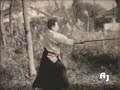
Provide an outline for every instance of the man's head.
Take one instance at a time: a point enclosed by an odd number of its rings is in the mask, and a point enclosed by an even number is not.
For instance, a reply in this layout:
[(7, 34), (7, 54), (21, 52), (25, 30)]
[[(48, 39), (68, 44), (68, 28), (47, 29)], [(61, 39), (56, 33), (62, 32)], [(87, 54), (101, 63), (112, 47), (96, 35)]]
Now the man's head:
[(58, 25), (58, 19), (56, 18), (51, 18), (53, 19), (49, 19), (47, 23), (47, 25), (49, 29), (54, 31), (58, 31), (59, 26)]

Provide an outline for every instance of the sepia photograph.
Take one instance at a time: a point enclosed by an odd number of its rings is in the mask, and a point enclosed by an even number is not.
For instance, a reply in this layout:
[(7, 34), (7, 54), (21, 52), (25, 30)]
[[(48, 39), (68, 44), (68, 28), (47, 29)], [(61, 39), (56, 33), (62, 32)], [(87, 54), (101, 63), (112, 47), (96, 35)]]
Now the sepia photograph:
[(120, 0), (0, 0), (0, 90), (120, 90)]

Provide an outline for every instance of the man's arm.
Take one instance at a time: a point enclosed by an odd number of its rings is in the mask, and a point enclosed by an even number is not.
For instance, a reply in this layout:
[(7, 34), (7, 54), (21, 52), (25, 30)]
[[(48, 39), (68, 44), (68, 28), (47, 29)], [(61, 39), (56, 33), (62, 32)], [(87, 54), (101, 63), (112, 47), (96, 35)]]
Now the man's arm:
[(72, 39), (67, 38), (65, 35), (58, 33), (55, 32), (52, 36), (51, 36), (53, 40), (61, 44), (69, 45), (73, 45), (74, 44), (74, 40)]

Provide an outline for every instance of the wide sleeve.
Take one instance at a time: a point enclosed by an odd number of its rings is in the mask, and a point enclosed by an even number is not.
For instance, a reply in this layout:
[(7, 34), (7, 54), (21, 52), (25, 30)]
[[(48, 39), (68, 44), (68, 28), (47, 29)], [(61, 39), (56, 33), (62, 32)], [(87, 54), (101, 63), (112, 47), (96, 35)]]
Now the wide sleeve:
[(52, 40), (53, 40), (61, 44), (69, 45), (73, 45), (74, 44), (74, 40), (68, 38), (64, 35), (56, 32), (54, 33), (52, 33), (51, 36)]

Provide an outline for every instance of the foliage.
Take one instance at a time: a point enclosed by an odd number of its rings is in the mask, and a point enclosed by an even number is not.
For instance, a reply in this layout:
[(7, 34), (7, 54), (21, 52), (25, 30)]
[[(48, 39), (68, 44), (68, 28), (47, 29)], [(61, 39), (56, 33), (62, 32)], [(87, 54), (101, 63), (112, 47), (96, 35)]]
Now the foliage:
[[(100, 14), (100, 13), (105, 11), (106, 9), (101, 6), (98, 4), (94, 4), (94, 5), (90, 3), (84, 3), (80, 0), (73, 0), (72, 8), (73, 8), (75, 18), (80, 18), (81, 22), (82, 21), (87, 25), (88, 22), (91, 22), (89, 26), (91, 27), (89, 28), (91, 32), (91, 29), (93, 29), (94, 25), (93, 26), (95, 18), (95, 17)], [(87, 15), (85, 12), (86, 10), (88, 13)]]
[(79, 3), (77, 2), (81, 0), (74, 0), (72, 7), (73, 7), (76, 13), (76, 17), (78, 17), (78, 18), (82, 16), (81, 14), (84, 14), (84, 11), (87, 10), (89, 14), (90, 17), (93, 18), (95, 17), (100, 13), (106, 10), (106, 9), (101, 6), (98, 4), (92, 5), (94, 4), (89, 3), (85, 3), (79, 2)]

